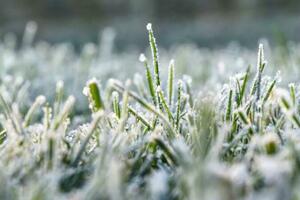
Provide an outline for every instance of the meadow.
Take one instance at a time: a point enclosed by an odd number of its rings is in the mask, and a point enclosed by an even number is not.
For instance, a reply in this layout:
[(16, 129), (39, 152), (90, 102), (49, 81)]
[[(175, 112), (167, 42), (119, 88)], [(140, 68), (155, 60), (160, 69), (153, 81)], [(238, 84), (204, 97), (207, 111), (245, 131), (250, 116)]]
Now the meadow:
[(114, 32), (110, 29), (105, 30), (100, 36), (98, 44), (89, 43), (84, 45), (78, 53), (70, 43), (51, 44), (41, 41), (33, 41), (38, 26), (32, 22), (27, 25), (20, 46), (12, 34), (5, 35), (0, 42), (0, 195), (0, 199), (188, 199), (226, 200), (237, 199), (257, 200), (262, 199), (295, 200), (300, 198), (299, 188), (300, 184), (300, 108), (299, 85), (300, 45), (287, 41), (277, 46), (271, 46), (266, 39), (259, 40), (257, 50), (247, 49), (235, 43), (216, 49), (200, 48), (192, 44), (174, 46), (169, 49), (158, 48), (159, 38), (149, 23), (145, 30), (145, 40), (149, 40), (149, 47), (142, 53), (135, 50), (120, 52), (114, 52)]

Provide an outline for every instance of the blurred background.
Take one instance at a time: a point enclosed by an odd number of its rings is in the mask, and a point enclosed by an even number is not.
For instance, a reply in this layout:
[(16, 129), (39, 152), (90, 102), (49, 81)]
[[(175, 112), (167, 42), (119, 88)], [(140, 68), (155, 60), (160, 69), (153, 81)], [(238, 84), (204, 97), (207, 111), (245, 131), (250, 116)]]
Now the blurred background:
[(130, 48), (144, 48), (147, 42), (145, 26), (148, 22), (152, 22), (161, 46), (168, 47), (172, 44), (185, 43), (193, 43), (205, 47), (217, 47), (225, 45), (232, 41), (236, 41), (247, 47), (256, 47), (259, 38), (268, 38), (272, 44), (282, 43), (288, 40), (300, 41), (300, 0), (171, 0), (73, 0), (0, 0), (0, 37), (9, 32), (13, 32), (21, 39), (27, 21), (36, 21), (38, 26), (37, 40), (45, 40), (52, 43), (66, 41), (74, 43), (78, 47), (87, 42), (96, 42), (100, 31), (107, 27), (112, 27), (117, 34), (115, 42), (117, 49)]

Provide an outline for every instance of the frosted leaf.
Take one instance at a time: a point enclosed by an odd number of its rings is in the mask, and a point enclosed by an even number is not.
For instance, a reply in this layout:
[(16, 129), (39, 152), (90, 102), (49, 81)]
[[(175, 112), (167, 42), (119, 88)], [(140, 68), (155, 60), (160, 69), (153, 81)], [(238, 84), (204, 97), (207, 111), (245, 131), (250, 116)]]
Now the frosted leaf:
[(19, 76), (18, 75), (15, 79), (16, 86), (17, 85), (18, 85), (22, 84), (24, 80), (23, 77)]
[(68, 112), (73, 105), (74, 105), (75, 101), (75, 97), (71, 95), (72, 96), (69, 96), (65, 104), (63, 111), (67, 111), (68, 109)]
[(289, 83), (288, 86), (291, 87), (295, 87), (295, 83)]
[(262, 60), (261, 61), (265, 62), (264, 61), (264, 47), (262, 43), (260, 43), (259, 46), (258, 54), (258, 58)]
[(89, 96), (90, 88), (89, 90), (89, 85), (94, 84), (100, 85), (99, 84), (98, 80), (97, 80), (95, 77), (87, 81), (86, 85), (83, 89), (82, 93), (86, 96)]

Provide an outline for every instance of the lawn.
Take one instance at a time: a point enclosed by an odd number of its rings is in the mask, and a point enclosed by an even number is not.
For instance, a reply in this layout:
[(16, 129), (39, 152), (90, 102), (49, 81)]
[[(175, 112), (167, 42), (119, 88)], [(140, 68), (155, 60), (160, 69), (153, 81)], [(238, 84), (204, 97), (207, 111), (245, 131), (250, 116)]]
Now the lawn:
[(106, 30), (102, 35), (102, 42), (98, 44), (88, 43), (78, 52), (69, 43), (51, 44), (41, 41), (33, 42), (37, 24), (29, 23), (25, 32), (22, 43), (19, 47), (14, 36), (8, 34), (0, 42), (0, 199), (206, 199), (210, 200), (253, 199), (300, 199), (299, 187), (300, 183), (300, 110), (299, 85), (300, 45), (290, 42), (273, 47), (265, 40), (259, 42), (257, 50), (244, 48), (234, 43), (225, 48), (213, 49), (200, 48), (192, 44), (175, 46), (169, 49), (158, 49), (159, 37), (155, 33), (151, 24), (146, 25), (145, 40), (149, 39), (149, 47), (142, 53), (131, 50), (115, 53), (113, 47), (112, 30)]

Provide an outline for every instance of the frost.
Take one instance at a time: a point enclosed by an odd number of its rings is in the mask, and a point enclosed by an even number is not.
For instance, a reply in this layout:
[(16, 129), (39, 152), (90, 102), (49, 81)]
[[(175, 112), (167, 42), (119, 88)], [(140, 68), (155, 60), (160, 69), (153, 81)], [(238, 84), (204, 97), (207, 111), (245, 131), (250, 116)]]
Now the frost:
[(139, 59), (140, 62), (145, 62), (147, 60), (144, 54), (140, 54)]
[(150, 23), (148, 23), (146, 27), (148, 31), (152, 30), (152, 24)]
[(46, 97), (42, 95), (41, 95), (36, 98), (36, 102), (41, 105), (44, 104), (45, 100), (46, 102)]

